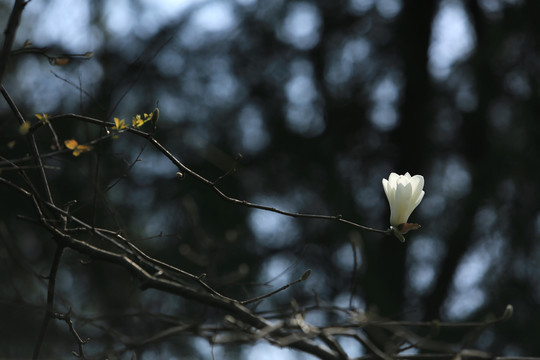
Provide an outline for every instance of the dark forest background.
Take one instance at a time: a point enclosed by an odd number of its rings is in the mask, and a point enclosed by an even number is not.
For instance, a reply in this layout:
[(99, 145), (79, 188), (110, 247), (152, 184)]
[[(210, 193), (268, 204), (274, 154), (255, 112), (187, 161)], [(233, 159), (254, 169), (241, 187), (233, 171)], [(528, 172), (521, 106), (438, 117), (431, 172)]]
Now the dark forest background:
[[(71, 213), (121, 233), (153, 256), (195, 274), (205, 273), (207, 282), (228, 297), (246, 299), (279, 288), (311, 269), (311, 278), (257, 304), (260, 311), (285, 311), (293, 298), (301, 308), (318, 303), (354, 308), (384, 319), (447, 322), (481, 321), (501, 314), (509, 303), (515, 308), (511, 319), (487, 328), (469, 345), (500, 356), (540, 356), (540, 109), (539, 100), (540, 58), (540, 2), (534, 0), (416, 1), (385, 0), (287, 1), (229, 0), (167, 3), (142, 1), (32, 1), (24, 10), (13, 50), (22, 49), (27, 39), (42, 52), (12, 54), (3, 83), (26, 120), (37, 122), (34, 113), (75, 113), (108, 121), (161, 110), (155, 138), (192, 170), (214, 180), (233, 168), (237, 170), (220, 181), (220, 188), (229, 196), (294, 212), (334, 215), (384, 231), (388, 227), (389, 209), (380, 181), (392, 172), (420, 174), (425, 178), (425, 198), (409, 219), (423, 227), (406, 235), (406, 242), (334, 221), (294, 218), (226, 202), (191, 176), (178, 179), (175, 166), (142, 139), (127, 134), (97, 143), (92, 151), (76, 157), (67, 152), (45, 159), (51, 190), (59, 205), (77, 199)], [(79, 333), (93, 340), (86, 345), (89, 355), (113, 348), (127, 336), (143, 338), (159, 327), (148, 318), (131, 315), (154, 313), (182, 319), (216, 319), (223, 315), (204, 306), (153, 290), (141, 291), (136, 280), (120, 268), (67, 251), (57, 274), (57, 308), (63, 312), (71, 308)], [(50, 234), (16, 216), (33, 216), (31, 204), (7, 186), (0, 186), (0, 358), (28, 358), (38, 335), (44, 310), (47, 282), (38, 275), (47, 275), (55, 249)], [(142, 358), (211, 358), (209, 343), (184, 335), (137, 350)], [(11, 108), (0, 101), (0, 156), (16, 160), (30, 152)], [(65, 322), (52, 322), (43, 351), (45, 357), (70, 358), (74, 345)], [(105, 129), (68, 119), (53, 125), (60, 140), (75, 138), (81, 143), (105, 135)], [(216, 358), (262, 358), (267, 348), (252, 344), (215, 346)], [(91, 59), (75, 57), (62, 67), (46, 57), (93, 52)], [(35, 135), (44, 152), (51, 151), (52, 135), (44, 129)], [(4, 30), (13, 2), (0, 1), (0, 27)], [(323, 323), (329, 321), (324, 312), (307, 315), (306, 322)], [(3, 162), (1, 176), (13, 180), (17, 175)], [(298, 352), (276, 353), (283, 358), (304, 358)], [(451, 342), (464, 333), (448, 332), (443, 337)], [(366, 350), (343, 347), (360, 356)]]

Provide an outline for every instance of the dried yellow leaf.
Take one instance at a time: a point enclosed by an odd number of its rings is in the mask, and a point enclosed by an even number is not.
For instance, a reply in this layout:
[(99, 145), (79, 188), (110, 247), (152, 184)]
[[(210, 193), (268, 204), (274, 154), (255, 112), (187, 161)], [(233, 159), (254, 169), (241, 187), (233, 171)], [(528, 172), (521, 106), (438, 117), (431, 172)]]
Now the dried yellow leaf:
[(64, 141), (65, 146), (69, 149), (72, 150), (76, 149), (78, 145), (78, 142), (74, 139), (69, 139)]
[(78, 145), (76, 149), (77, 150), (82, 153), (84, 152), (88, 152), (92, 150), (92, 146), (86, 145)]
[(72, 155), (77, 157), (78, 156), (82, 153), (91, 151), (92, 150), (92, 146), (86, 145), (81, 145), (74, 139), (68, 139), (70, 140), (65, 140), (64, 143), (67, 148), (71, 150), (73, 150)]

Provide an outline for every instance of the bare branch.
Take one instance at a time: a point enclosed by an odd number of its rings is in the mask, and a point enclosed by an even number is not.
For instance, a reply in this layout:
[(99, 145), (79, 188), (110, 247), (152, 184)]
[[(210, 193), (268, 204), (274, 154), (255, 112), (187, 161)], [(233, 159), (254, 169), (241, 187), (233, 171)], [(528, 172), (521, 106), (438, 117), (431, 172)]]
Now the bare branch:
[(2, 83), (6, 68), (10, 57), (11, 49), (12, 49), (16, 33), (19, 26), (21, 15), (24, 8), (29, 1), (21, 0), (15, 0), (15, 2), (11, 13), (9, 19), (6, 29), (4, 31), (5, 37), (2, 49), (2, 53), (0, 55), (0, 84)]

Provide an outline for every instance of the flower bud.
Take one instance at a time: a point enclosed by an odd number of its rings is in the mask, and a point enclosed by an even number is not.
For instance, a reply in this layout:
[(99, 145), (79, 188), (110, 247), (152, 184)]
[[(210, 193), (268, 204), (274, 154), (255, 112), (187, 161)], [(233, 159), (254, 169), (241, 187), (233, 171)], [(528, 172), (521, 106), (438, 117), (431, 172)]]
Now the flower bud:
[(411, 176), (408, 172), (404, 175), (399, 175), (395, 173), (391, 173), (388, 179), (383, 179), (382, 182), (385, 193), (388, 199), (391, 211), (390, 221), (390, 225), (396, 227), (402, 224), (406, 224), (410, 215), (423, 199), (425, 192), (423, 191), (424, 181), (423, 176), (417, 175)]

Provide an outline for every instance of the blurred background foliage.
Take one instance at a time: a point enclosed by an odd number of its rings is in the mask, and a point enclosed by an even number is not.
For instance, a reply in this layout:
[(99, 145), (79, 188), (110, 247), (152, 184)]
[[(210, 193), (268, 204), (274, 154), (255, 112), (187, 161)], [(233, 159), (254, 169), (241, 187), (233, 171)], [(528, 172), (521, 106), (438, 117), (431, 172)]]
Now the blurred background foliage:
[[(406, 243), (334, 222), (290, 218), (225, 202), (193, 178), (176, 179), (174, 166), (142, 140), (128, 134), (98, 144), (92, 152), (76, 157), (66, 154), (47, 159), (53, 194), (58, 204), (77, 199), (72, 213), (92, 223), (119, 231), (155, 257), (197, 274), (206, 273), (208, 282), (225, 295), (240, 299), (251, 298), (295, 280), (308, 268), (314, 270), (310, 279), (257, 305), (259, 310), (287, 311), (293, 297), (302, 307), (320, 303), (357, 308), (389, 319), (458, 321), (479, 320), (502, 312), (507, 304), (514, 305), (514, 318), (487, 330), (471, 344), (499, 355), (539, 355), (540, 289), (539, 109), (538, 103), (540, 3), (533, 0), (410, 1), (392, 0), (334, 0), (96, 1), (32, 0), (25, 9), (14, 49), (22, 48), (26, 39), (51, 55), (93, 52), (91, 60), (74, 59), (64, 66), (55, 66), (38, 54), (13, 55), (3, 84), (28, 121), (37, 113), (57, 114), (71, 112), (111, 121), (113, 116), (127, 119), (158, 107), (161, 113), (156, 138), (190, 168), (212, 180), (236, 166), (237, 171), (219, 183), (228, 195), (290, 211), (335, 215), (382, 230), (388, 227), (389, 210), (380, 181), (392, 172), (424, 175), (426, 196), (410, 220), (422, 224), (421, 230), (408, 234)], [(121, 269), (68, 252), (58, 273), (58, 311), (71, 308), (82, 336), (93, 338), (86, 348), (97, 353), (119, 344), (107, 329), (142, 339), (164, 323), (134, 314), (161, 313), (183, 320), (218, 319), (219, 315), (201, 306), (153, 291), (140, 292), (137, 282)], [(0, 356), (25, 357), (36, 339), (45, 303), (46, 282), (35, 275), (48, 273), (54, 247), (49, 234), (16, 218), (18, 214), (32, 216), (30, 205), (7, 187), (1, 187), (1, 276)], [(0, 102), (0, 154), (16, 160), (30, 151), (6, 102)], [(178, 338), (142, 350), (145, 357), (210, 358), (210, 346), (203, 340)], [(104, 130), (74, 120), (55, 124), (60, 140), (88, 141), (104, 134)], [(44, 355), (68, 357), (74, 345), (65, 323), (53, 324)], [(214, 347), (217, 358), (257, 358), (272, 351), (259, 344), (245, 347)], [(44, 128), (37, 134), (43, 152), (51, 150), (52, 135)], [(0, 1), (1, 29), (6, 25), (12, 1)], [(306, 318), (317, 325), (333, 320), (315, 312)], [(276, 355), (286, 359), (301, 355), (283, 350)], [(347, 349), (360, 356), (363, 349)], [(17, 177), (4, 169), (2, 176)]]

